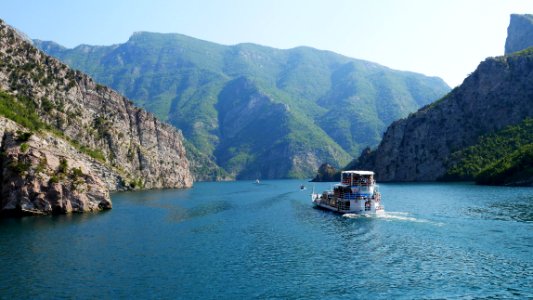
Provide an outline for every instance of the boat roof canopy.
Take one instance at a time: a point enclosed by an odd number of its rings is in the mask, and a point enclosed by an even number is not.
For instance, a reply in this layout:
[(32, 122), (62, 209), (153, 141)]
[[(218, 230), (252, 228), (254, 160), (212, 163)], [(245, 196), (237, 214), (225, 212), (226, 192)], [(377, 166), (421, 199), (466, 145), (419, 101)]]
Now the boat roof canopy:
[(366, 175), (374, 175), (374, 172), (370, 171), (353, 170), (349, 171), (342, 171), (342, 174), (349, 174)]
[(350, 187), (350, 185), (339, 183), (332, 185), (335, 187)]

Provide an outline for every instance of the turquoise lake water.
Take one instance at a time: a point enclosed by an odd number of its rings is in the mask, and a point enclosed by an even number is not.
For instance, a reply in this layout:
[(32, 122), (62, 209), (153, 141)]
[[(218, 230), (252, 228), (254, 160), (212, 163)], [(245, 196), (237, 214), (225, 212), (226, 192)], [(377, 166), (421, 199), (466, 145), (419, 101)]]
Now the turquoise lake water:
[[(114, 208), (104, 213), (0, 220), (0, 299), (96, 298), (247, 299), (424, 299), (533, 298), (533, 188), (482, 187), (469, 184), (380, 184), (386, 214), (380, 217), (348, 217), (313, 208), (309, 197), (313, 184), (295, 180), (278, 180), (255, 185), (250, 181), (211, 183), (196, 183), (193, 189), (118, 193), (112, 196)], [(329, 188), (329, 183), (315, 184), (317, 192)], [(308, 190), (300, 191), (299, 185), (305, 183)]]

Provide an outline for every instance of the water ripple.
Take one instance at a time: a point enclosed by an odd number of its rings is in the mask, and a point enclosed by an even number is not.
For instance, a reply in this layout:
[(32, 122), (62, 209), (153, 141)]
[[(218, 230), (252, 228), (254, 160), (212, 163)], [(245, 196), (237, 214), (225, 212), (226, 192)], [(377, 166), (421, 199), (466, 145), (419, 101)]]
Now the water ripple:
[[(389, 212), (377, 217), (339, 215), (328, 211), (313, 209), (308, 196), (297, 191), (300, 181), (269, 181), (267, 186), (255, 186), (249, 182), (213, 183), (197, 183), (194, 188), (184, 192), (162, 191), (113, 195), (114, 209), (106, 213), (82, 218), (77, 216), (0, 221), (0, 265), (10, 268), (0, 276), (0, 299), (71, 298), (74, 290), (79, 298), (261, 299), (529, 299), (533, 293), (533, 242), (531, 232), (531, 189), (503, 189), (460, 184), (385, 184), (380, 187)], [(494, 216), (505, 221), (494, 222)]]
[(230, 202), (221, 200), (222, 201), (215, 201), (203, 204), (190, 208), (185, 208), (173, 205), (167, 205), (166, 207), (169, 211), (169, 217), (172, 221), (177, 222), (183, 222), (192, 219), (217, 214), (229, 210), (233, 208), (233, 206)]
[(472, 217), (490, 220), (508, 221), (512, 221), (529, 223), (533, 223), (533, 200), (528, 202), (498, 202), (492, 203), (487, 206), (481, 207), (470, 207), (466, 209), (466, 214)]

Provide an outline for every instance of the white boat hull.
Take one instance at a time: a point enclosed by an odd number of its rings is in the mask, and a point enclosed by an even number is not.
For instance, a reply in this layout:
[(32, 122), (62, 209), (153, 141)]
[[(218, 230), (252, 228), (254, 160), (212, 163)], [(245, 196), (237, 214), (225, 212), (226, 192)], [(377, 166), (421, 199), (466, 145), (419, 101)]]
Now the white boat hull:
[(380, 202), (379, 198), (365, 198), (350, 200), (338, 198), (335, 197), (326, 199), (320, 194), (312, 194), (312, 203), (317, 207), (318, 207), (342, 214), (348, 213), (355, 214), (379, 214), (384, 212), (384, 207)]

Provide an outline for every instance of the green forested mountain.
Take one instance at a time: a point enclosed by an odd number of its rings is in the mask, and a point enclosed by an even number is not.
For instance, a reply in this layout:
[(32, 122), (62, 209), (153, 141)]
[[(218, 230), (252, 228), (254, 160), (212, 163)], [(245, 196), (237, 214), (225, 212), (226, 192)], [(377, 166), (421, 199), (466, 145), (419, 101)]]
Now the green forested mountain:
[[(351, 158), (359, 154), (364, 147), (377, 145), (385, 128), (393, 121), (440, 97), (450, 89), (440, 78), (408, 72), (395, 71), (380, 65), (306, 47), (283, 50), (251, 44), (225, 46), (180, 35), (140, 32), (134, 34), (126, 43), (110, 46), (93, 46), (81, 45), (70, 50), (52, 42), (34, 41), (37, 46), (71, 66), (92, 75), (98, 82), (113, 87), (161, 118), (181, 129), (190, 143), (190, 151), (201, 150), (204, 159), (211, 158), (232, 175), (238, 178), (264, 178), (311, 177), (321, 163), (327, 162), (337, 167), (345, 165)], [(195, 166), (193, 161), (192, 166), (198, 180), (213, 177), (214, 168), (207, 168), (201, 162)]]

